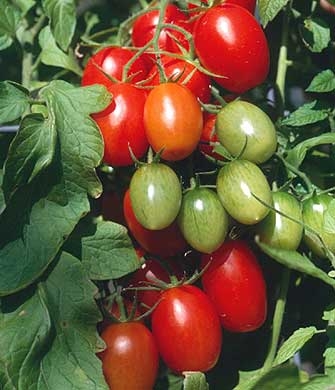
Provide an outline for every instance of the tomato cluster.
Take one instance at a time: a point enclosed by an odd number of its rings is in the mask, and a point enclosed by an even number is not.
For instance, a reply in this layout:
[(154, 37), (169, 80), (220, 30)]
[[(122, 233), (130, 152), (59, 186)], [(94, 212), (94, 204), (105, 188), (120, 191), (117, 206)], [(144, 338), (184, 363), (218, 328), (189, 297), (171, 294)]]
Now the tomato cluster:
[[(170, 3), (161, 10), (151, 6), (134, 19), (128, 32), (131, 48), (119, 45), (104, 48), (92, 56), (85, 67), (82, 82), (84, 86), (96, 83), (104, 85), (112, 95), (112, 103), (101, 112), (92, 116), (101, 131), (104, 142), (104, 163), (115, 168), (130, 166), (131, 176), (123, 198), (124, 222), (127, 226), (136, 246), (142, 248), (146, 260), (138, 270), (120, 283), (128, 289), (126, 296), (137, 300), (140, 306), (150, 313), (150, 330), (136, 321), (110, 325), (101, 333), (108, 346), (102, 357), (105, 376), (111, 387), (122, 388), (122, 376), (129, 388), (129, 376), (114, 361), (128, 361), (122, 367), (133, 367), (144, 360), (139, 351), (148, 351), (147, 364), (142, 373), (149, 381), (143, 383), (140, 371), (134, 373), (137, 389), (151, 389), (157, 375), (158, 355), (173, 372), (180, 373), (187, 371), (208, 371), (214, 367), (220, 356), (223, 329), (232, 332), (249, 332), (260, 328), (265, 323), (267, 312), (267, 288), (261, 266), (249, 242), (242, 239), (231, 239), (230, 234), (236, 226), (258, 236), (260, 241), (280, 249), (296, 251), (302, 240), (319, 256), (325, 256), (324, 243), (335, 252), (333, 234), (314, 235), (319, 230), (332, 198), (325, 195), (306, 200), (303, 206), (288, 192), (272, 191), (263, 166), (277, 151), (276, 129), (270, 117), (256, 105), (238, 96), (263, 83), (269, 71), (269, 51), (265, 35), (254, 15), (255, 1), (227, 1), (219, 4), (199, 7), (190, 3), (185, 11)], [(195, 155), (205, 155), (215, 172), (211, 185), (201, 185), (200, 172), (192, 171), (191, 180), (180, 173), (180, 166), (190, 166)], [(196, 265), (201, 269), (199, 286), (190, 285), (181, 258), (186, 251), (197, 253), (200, 259)], [(224, 94), (233, 94), (228, 103), (217, 94), (212, 98), (212, 86)], [(319, 204), (320, 216), (313, 212), (314, 204)], [(303, 232), (303, 224), (310, 227)]]

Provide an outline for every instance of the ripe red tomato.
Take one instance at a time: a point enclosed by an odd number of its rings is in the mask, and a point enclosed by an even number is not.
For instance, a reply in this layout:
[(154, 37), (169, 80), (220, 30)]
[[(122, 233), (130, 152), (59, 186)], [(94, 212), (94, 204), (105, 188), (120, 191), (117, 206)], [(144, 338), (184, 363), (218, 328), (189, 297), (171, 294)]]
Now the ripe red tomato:
[[(90, 58), (87, 63), (84, 70), (81, 82), (83, 86), (95, 84), (101, 84), (107, 86), (107, 87), (114, 83), (104, 73), (104, 72), (113, 78), (119, 81), (126, 81), (122, 79), (124, 66), (133, 58), (135, 53), (129, 49), (121, 47), (113, 46), (104, 48), (99, 51)], [(146, 64), (143, 59), (139, 56), (131, 66), (127, 75), (133, 84), (146, 78), (148, 71)]]
[(243, 8), (237, 5), (224, 3), (224, 4), (211, 8), (203, 14), (198, 20), (194, 29), (194, 39), (195, 49), (198, 57), (203, 66), (213, 73), (223, 76), (215, 78), (218, 84), (230, 91), (237, 93), (242, 93), (262, 83), (267, 76), (269, 69), (269, 50), (265, 34), (255, 18), (247, 11)]
[(204, 123), (203, 127), (200, 141), (199, 146), (200, 151), (205, 154), (210, 156), (218, 160), (223, 160), (224, 157), (213, 151), (214, 147), (209, 143), (218, 143), (219, 141), (217, 134), (215, 132), (215, 124), (217, 116), (216, 114), (208, 114), (204, 116)]
[[(256, 5), (256, 0), (223, 0), (222, 3), (231, 4), (236, 4), (246, 9), (253, 14), (254, 14)], [(188, 5), (189, 10), (191, 10), (198, 7), (197, 5), (190, 3)], [(207, 0), (206, 0), (202, 0), (202, 3), (207, 6), (208, 2)], [(193, 16), (194, 14), (195, 13), (190, 14)]]
[(129, 151), (129, 146), (137, 158), (141, 158), (148, 149), (148, 141), (145, 132), (143, 118), (144, 106), (146, 99), (146, 92), (142, 89), (140, 89), (129, 83), (121, 83), (112, 85), (108, 88), (113, 97), (112, 103), (104, 110), (108, 113), (100, 113), (92, 115), (96, 122), (102, 134), (104, 142), (104, 162), (113, 166), (124, 166), (131, 165), (133, 161)]
[[(196, 69), (194, 65), (186, 61), (166, 56), (162, 56), (161, 60), (165, 74), (167, 79), (185, 85), (202, 103), (209, 103), (211, 95), (210, 88), (210, 77)], [(160, 76), (158, 67), (156, 63), (151, 69), (147, 77), (149, 85), (156, 85), (160, 84)]]
[(166, 256), (173, 256), (186, 250), (188, 246), (179, 229), (177, 222), (174, 222), (166, 228), (161, 230), (150, 230), (143, 227), (137, 220), (132, 208), (129, 190), (124, 194), (123, 207), (125, 219), (128, 227), (131, 233), (139, 244), (148, 252), (152, 254), (165, 257)]
[[(137, 47), (144, 47), (154, 36), (159, 18), (159, 10), (150, 10), (137, 18), (133, 25), (131, 38), (134, 46)], [(183, 34), (179, 33), (174, 30), (163, 28), (160, 34), (158, 43), (161, 50), (176, 52), (180, 52), (180, 50), (174, 41), (168, 34), (172, 35), (182, 46), (186, 46), (187, 50), (188, 43)], [(183, 22), (187, 22), (188, 18), (176, 5), (169, 4), (166, 8), (164, 19), (164, 23), (175, 24), (177, 25)], [(183, 29), (188, 26), (182, 25)]]
[(161, 157), (166, 160), (174, 161), (183, 159), (190, 155), (195, 149), (200, 139), (203, 123), (201, 107), (195, 96), (184, 86), (176, 83), (168, 82), (156, 86), (149, 94), (146, 101), (144, 109), (144, 123), (148, 140), (153, 149), (157, 152), (163, 150)]
[(184, 371), (200, 371), (205, 372), (211, 369), (216, 363), (220, 354), (222, 338), (222, 331), (219, 319), (211, 301), (199, 288), (189, 285), (174, 287), (163, 292), (159, 303), (152, 315), (152, 331), (157, 344), (160, 355), (168, 367), (175, 372), (180, 373)]
[(262, 271), (254, 254), (244, 241), (237, 240), (226, 242), (217, 250), (211, 254), (202, 256), (202, 268), (212, 261), (202, 276), (202, 281), (203, 289), (212, 301), (220, 317), (223, 327), (228, 330), (234, 332), (247, 332), (255, 330), (263, 324), (266, 318), (267, 312), (267, 300), (266, 287)]
[(101, 335), (106, 344), (106, 349), (98, 355), (101, 358), (103, 371), (106, 381), (111, 389), (125, 390), (128, 389), (147, 390), (153, 388), (157, 375), (159, 360), (158, 350), (152, 334), (144, 324), (139, 322), (125, 322), (123, 323), (114, 323), (105, 328)]

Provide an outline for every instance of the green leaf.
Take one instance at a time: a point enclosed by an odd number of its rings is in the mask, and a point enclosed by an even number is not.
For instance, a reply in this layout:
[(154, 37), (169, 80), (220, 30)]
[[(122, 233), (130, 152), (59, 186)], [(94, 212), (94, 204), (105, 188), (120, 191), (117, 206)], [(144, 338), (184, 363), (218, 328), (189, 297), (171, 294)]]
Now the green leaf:
[(54, 154), (57, 133), (55, 127), (55, 123), (49, 117), (46, 121), (41, 115), (32, 114), (25, 117), (21, 123), (20, 129), (13, 141), (10, 147), (4, 169), (6, 173), (3, 188), (7, 201), (17, 188), (29, 183), (43, 170), (51, 164)]
[(27, 12), (36, 4), (36, 0), (13, 0), (13, 3), (21, 10), (22, 14), (22, 16), (26, 15)]
[(11, 122), (21, 117), (24, 112), (29, 108), (29, 92), (22, 87), (18, 84), (8, 81), (0, 82), (0, 124)]
[(47, 16), (50, 20), (51, 30), (56, 41), (63, 51), (67, 50), (72, 40), (76, 25), (76, 17), (75, 0), (43, 0), (42, 3), (44, 9)]
[(300, 390), (301, 386), (299, 378), (299, 373), (297, 367), (292, 365), (282, 365), (274, 368), (260, 379), (254, 387), (252, 387), (252, 390)]
[(261, 369), (256, 369), (258, 370), (246, 371), (239, 371), (239, 381), (238, 385), (233, 389), (235, 390), (249, 390), (253, 388), (253, 387), (258, 381), (263, 374)]
[(5, 200), (3, 192), (2, 184), (3, 180), (3, 171), (4, 170), (0, 169), (0, 214), (2, 213), (5, 207)]
[(311, 377), (311, 378), (308, 382), (301, 385), (300, 390), (334, 390), (333, 386), (334, 384), (334, 379), (330, 377), (327, 375), (315, 375)]
[(304, 26), (301, 32), (303, 41), (309, 50), (315, 53), (318, 53), (324, 50), (329, 44), (331, 40), (330, 31), (329, 26), (322, 20), (318, 18), (313, 19), (308, 17), (304, 22)]
[(200, 372), (191, 372), (187, 373), (188, 372), (184, 373), (185, 377), (184, 382), (184, 390), (208, 390), (209, 386), (206, 380), (206, 377), (204, 373)]
[(13, 41), (14, 40), (10, 37), (6, 35), (2, 35), (1, 37), (0, 35), (0, 51), (3, 50), (4, 50), (12, 45)]
[(305, 256), (295, 251), (291, 251), (283, 249), (274, 248), (266, 244), (259, 241), (256, 236), (256, 242), (263, 252), (269, 256), (283, 265), (289, 268), (306, 274), (313, 277), (317, 278), (321, 280), (330, 286), (335, 287), (335, 280), (328, 276), (327, 274), (317, 267)]
[(0, 315), (0, 346), (2, 353), (2, 358), (0, 362), (0, 381), (6, 388), (33, 389), (42, 390), (46, 389), (79, 390), (85, 389), (100, 390), (108, 389), (103, 377), (100, 360), (96, 356), (96, 352), (102, 349), (103, 345), (96, 332), (96, 323), (100, 320), (101, 316), (94, 300), (96, 288), (87, 278), (80, 261), (68, 254), (62, 253), (55, 266), (45, 281), (40, 283), (35, 291), (23, 291), (21, 294), (2, 299)]
[(335, 234), (335, 199), (331, 201), (324, 213), (324, 221), (323, 228), (325, 231), (326, 232), (331, 234)]
[(282, 125), (297, 127), (303, 126), (321, 121), (327, 118), (328, 114), (326, 110), (320, 109), (313, 109), (316, 107), (317, 101), (312, 101), (314, 102), (306, 103), (300, 107), (286, 118), (282, 120)]
[(90, 223), (87, 219), (83, 219), (69, 238), (65, 248), (82, 260), (83, 265), (88, 273), (90, 279), (95, 280), (101, 280), (116, 279), (136, 270), (140, 265), (132, 243), (124, 226), (108, 221), (98, 221), (97, 224)]
[(0, 277), (0, 295), (7, 295), (23, 288), (30, 284), (43, 273), (55, 256), (64, 242), (71, 233), (79, 221), (90, 209), (87, 193), (94, 197), (99, 196), (102, 190), (101, 184), (96, 175), (95, 168), (100, 162), (103, 152), (103, 145), (100, 133), (89, 114), (95, 111), (100, 111), (109, 103), (110, 97), (105, 88), (98, 86), (82, 88), (76, 88), (63, 81), (53, 81), (41, 92), (41, 96), (46, 100), (50, 118), (54, 121), (53, 125), (57, 132), (57, 146), (52, 163), (40, 173), (38, 178), (15, 192), (3, 213), (0, 216), (0, 268), (4, 277)]
[(292, 358), (296, 352), (298, 352), (305, 344), (308, 341), (316, 334), (317, 330), (314, 326), (312, 326), (305, 328), (301, 328), (295, 331), (282, 345), (278, 351), (273, 365), (279, 365)]
[(0, 7), (1, 11), (0, 22), (0, 34), (1, 36), (5, 35), (11, 38), (14, 38), (18, 27), (20, 22), (21, 16), (19, 9), (14, 6), (7, 0), (0, 0)]
[(313, 78), (313, 79), (310, 84), (307, 88), (306, 91), (311, 92), (316, 92), (320, 93), (329, 92), (335, 90), (335, 75), (333, 71), (329, 69), (328, 69), (321, 72)]
[(325, 360), (324, 364), (326, 368), (334, 368), (335, 366), (335, 327), (333, 323), (329, 322), (327, 329), (328, 342), (323, 356), (324, 356)]
[(285, 7), (289, 0), (259, 0), (258, 3), (260, 18), (263, 26), (265, 27), (268, 23), (269, 22), (274, 19), (279, 12)]
[(41, 61), (46, 65), (54, 66), (62, 68), (69, 70), (81, 77), (82, 71), (74, 56), (73, 52), (70, 51), (69, 54), (64, 53), (57, 45), (55, 40), (52, 34), (49, 26), (44, 27), (39, 34), (39, 43), (42, 49), (41, 56)]
[(288, 150), (286, 160), (292, 165), (298, 168), (301, 165), (305, 158), (307, 153), (310, 149), (320, 145), (329, 144), (335, 144), (335, 133), (330, 133), (324, 133), (319, 136), (310, 138), (298, 144), (292, 149)]

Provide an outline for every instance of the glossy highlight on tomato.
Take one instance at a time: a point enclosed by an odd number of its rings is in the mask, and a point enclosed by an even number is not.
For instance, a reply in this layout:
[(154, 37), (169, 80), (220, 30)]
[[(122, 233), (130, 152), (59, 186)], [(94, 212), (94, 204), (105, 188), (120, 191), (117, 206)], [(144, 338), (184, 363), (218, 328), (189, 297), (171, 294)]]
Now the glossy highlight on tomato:
[(226, 242), (216, 251), (211, 254), (202, 256), (202, 267), (208, 266), (201, 279), (203, 289), (212, 301), (219, 315), (223, 327), (232, 332), (248, 332), (256, 330), (264, 323), (267, 313), (267, 297), (266, 286), (262, 270), (253, 252), (245, 242), (240, 240)]

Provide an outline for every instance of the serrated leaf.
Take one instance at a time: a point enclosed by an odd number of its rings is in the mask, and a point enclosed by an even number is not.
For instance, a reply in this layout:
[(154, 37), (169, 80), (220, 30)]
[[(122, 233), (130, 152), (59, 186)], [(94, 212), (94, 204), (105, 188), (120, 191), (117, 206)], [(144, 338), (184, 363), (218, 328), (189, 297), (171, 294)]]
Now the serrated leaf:
[(322, 319), (326, 321), (330, 321), (334, 323), (335, 323), (335, 308), (333, 309), (331, 309), (324, 311)]
[(14, 38), (15, 34), (20, 22), (21, 16), (20, 10), (8, 2), (8, 0), (0, 0), (1, 17), (0, 18), (0, 36), (5, 35), (9, 37)]
[(292, 165), (298, 168), (304, 160), (308, 151), (313, 148), (320, 145), (329, 144), (335, 144), (335, 133), (329, 132), (331, 133), (324, 133), (319, 136), (310, 138), (298, 144), (290, 150), (288, 150), (286, 160)]
[(55, 122), (49, 118), (46, 120), (40, 115), (33, 114), (25, 117), (21, 123), (20, 129), (13, 141), (10, 147), (4, 168), (6, 173), (3, 187), (6, 199), (8, 200), (17, 188), (29, 183), (43, 170), (51, 164), (54, 154), (57, 133), (55, 127)]
[(302, 29), (301, 33), (303, 41), (309, 50), (315, 53), (319, 53), (325, 49), (329, 44), (331, 40), (330, 29), (328, 25), (322, 20), (318, 18), (307, 18), (304, 22), (304, 26)]
[(282, 365), (274, 368), (266, 374), (257, 382), (255, 386), (250, 389), (255, 390), (300, 390), (301, 386), (299, 378), (299, 373), (297, 367), (292, 365)]
[(42, 5), (48, 18), (50, 19), (51, 30), (56, 41), (63, 51), (67, 50), (72, 40), (76, 25), (76, 15), (75, 0), (43, 0)]
[(53, 81), (41, 92), (41, 96), (46, 100), (50, 116), (54, 121), (54, 125), (57, 131), (57, 146), (52, 163), (44, 170), (40, 174), (38, 178), (15, 192), (3, 213), (0, 216), (0, 268), (5, 278), (0, 278), (0, 295), (7, 295), (23, 288), (30, 284), (43, 273), (79, 221), (90, 209), (87, 193), (95, 197), (101, 193), (102, 189), (101, 184), (96, 175), (95, 168), (100, 162), (103, 152), (103, 145), (100, 133), (89, 114), (94, 111), (101, 111), (109, 102), (110, 98), (105, 88), (97, 86), (82, 88), (77, 88), (63, 81)]
[(263, 26), (265, 27), (268, 23), (268, 22), (272, 21), (281, 10), (285, 7), (289, 0), (259, 0), (258, 3), (258, 7), (261, 21)]
[(185, 377), (183, 384), (184, 385), (183, 390), (208, 390), (209, 386), (206, 380), (206, 377), (204, 373), (200, 372), (185, 372), (183, 373)]
[(101, 363), (95, 354), (102, 346), (102, 341), (97, 337), (96, 323), (102, 318), (94, 301), (95, 287), (87, 278), (79, 260), (63, 252), (54, 268), (45, 281), (40, 283), (35, 291), (23, 291), (21, 294), (2, 299), (0, 314), (0, 344), (1, 348), (0, 371), (0, 382), (9, 388), (45, 390), (44, 389), (80, 390), (84, 389), (101, 390), (108, 390), (102, 374)]
[(82, 71), (79, 65), (76, 60), (74, 55), (71, 51), (67, 54), (58, 47), (54, 38), (52, 34), (49, 26), (44, 27), (39, 34), (39, 43), (42, 49), (41, 54), (41, 61), (46, 65), (48, 65), (63, 68), (69, 70), (81, 77)]
[(304, 126), (306, 125), (315, 123), (325, 119), (329, 116), (326, 110), (318, 109), (313, 109), (316, 107), (317, 101), (312, 101), (314, 102), (306, 103), (300, 107), (286, 118), (282, 120), (282, 124), (284, 125), (296, 127)]
[(305, 344), (307, 342), (316, 334), (317, 330), (314, 326), (312, 326), (305, 328), (301, 328), (297, 330), (282, 344), (277, 353), (276, 357), (274, 361), (274, 365), (278, 365), (283, 363), (292, 358), (296, 352), (298, 352)]
[(328, 276), (327, 274), (317, 267), (305, 256), (295, 251), (274, 248), (266, 244), (261, 242), (256, 238), (256, 242), (263, 252), (269, 256), (273, 259), (285, 266), (289, 268), (303, 273), (313, 277), (321, 280), (325, 283), (335, 288), (335, 280)]
[(0, 124), (11, 122), (21, 117), (21, 116), (29, 107), (29, 92), (21, 87), (21, 86), (12, 82), (4, 81), (0, 83)]
[(107, 221), (98, 221), (95, 225), (89, 220), (83, 219), (70, 237), (66, 245), (66, 250), (74, 254), (81, 259), (90, 279), (95, 280), (106, 280), (119, 278), (138, 269), (140, 264), (132, 243), (125, 227), (116, 223)]
[(250, 390), (258, 381), (263, 374), (261, 369), (256, 369), (258, 370), (246, 371), (239, 371), (239, 381), (238, 385), (233, 389), (235, 390)]
[(329, 92), (335, 90), (335, 75), (333, 71), (329, 69), (328, 69), (321, 72), (313, 78), (313, 79), (310, 84), (307, 88), (306, 91), (311, 92), (315, 92), (322, 93)]

